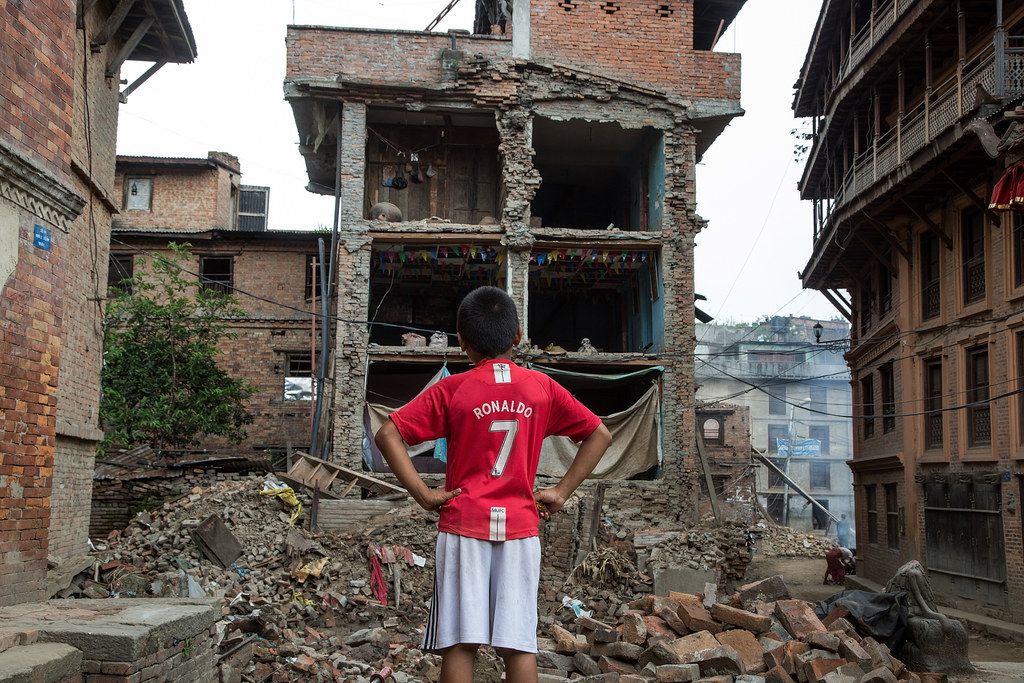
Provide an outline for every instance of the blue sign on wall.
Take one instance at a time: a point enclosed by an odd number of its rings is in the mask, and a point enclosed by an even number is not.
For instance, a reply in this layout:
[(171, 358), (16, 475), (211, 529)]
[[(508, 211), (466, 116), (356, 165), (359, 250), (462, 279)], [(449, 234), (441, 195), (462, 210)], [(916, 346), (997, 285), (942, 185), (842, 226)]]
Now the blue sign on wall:
[(49, 252), (51, 245), (51, 232), (49, 228), (36, 224), (34, 227), (34, 246)]

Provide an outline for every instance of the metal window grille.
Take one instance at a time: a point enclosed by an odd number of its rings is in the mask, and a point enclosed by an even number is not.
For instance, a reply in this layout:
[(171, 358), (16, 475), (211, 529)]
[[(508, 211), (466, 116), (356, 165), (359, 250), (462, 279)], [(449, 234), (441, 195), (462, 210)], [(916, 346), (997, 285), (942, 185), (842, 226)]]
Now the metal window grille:
[(269, 204), (269, 187), (241, 185), (239, 188), (238, 231), (261, 232), (267, 230), (267, 220)]

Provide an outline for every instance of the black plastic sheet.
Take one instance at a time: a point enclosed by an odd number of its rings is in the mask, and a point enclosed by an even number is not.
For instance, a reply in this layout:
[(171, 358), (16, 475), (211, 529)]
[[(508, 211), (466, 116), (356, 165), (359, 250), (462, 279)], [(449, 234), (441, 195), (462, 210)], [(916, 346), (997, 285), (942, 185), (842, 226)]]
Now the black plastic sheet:
[(905, 640), (908, 620), (908, 611), (906, 593), (902, 591), (891, 593), (877, 593), (859, 590), (843, 591), (815, 604), (814, 609), (819, 618), (823, 618), (838, 606), (845, 606), (850, 612), (849, 621), (853, 624), (861, 636), (870, 637), (887, 645), (891, 652), (897, 652)]

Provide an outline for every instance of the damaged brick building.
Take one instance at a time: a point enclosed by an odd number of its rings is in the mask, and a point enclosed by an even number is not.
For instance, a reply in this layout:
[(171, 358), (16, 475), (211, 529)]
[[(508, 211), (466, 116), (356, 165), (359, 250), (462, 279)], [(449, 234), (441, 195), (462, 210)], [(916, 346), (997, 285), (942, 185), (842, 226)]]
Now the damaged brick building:
[(111, 296), (151, 258), (170, 255), (169, 243), (188, 244), (193, 262), (182, 264), (201, 287), (232, 294), (248, 318), (224, 320), (232, 337), (220, 340), (218, 362), (230, 376), (244, 380), (257, 389), (246, 405), (254, 418), (239, 449), (222, 437), (204, 437), (200, 457), (223, 455), (283, 454), (289, 443), (306, 450), (310, 440), (313, 375), (320, 360), (320, 310), (322, 305), (319, 240), (328, 248), (331, 236), (311, 231), (266, 230), (271, 188), (241, 184), (242, 172), (238, 158), (225, 152), (209, 152), (206, 158), (118, 156), (114, 187), (123, 198), (123, 210), (113, 221), (108, 281)]
[(1022, 156), (1018, 118), (1024, 90), (1024, 2), (1006, 1), (824, 2), (797, 86), (794, 112), (813, 121), (813, 143), (800, 185), (801, 196), (814, 203), (813, 252), (802, 274), (803, 287), (822, 291), (852, 323), (852, 344), (846, 357), (851, 369), (855, 412), (853, 461), (859, 574), (883, 583), (906, 561), (916, 559), (926, 566), (935, 595), (959, 608), (1024, 621), (1024, 567), (1020, 502), (1024, 494), (1024, 397), (1020, 378), (1024, 364), (1024, 226), (1014, 181), (1004, 203), (990, 198)]
[[(689, 0), (660, 3), (477, 0), (474, 30), (439, 33), (296, 26), (288, 28), (285, 96), (293, 110), (312, 191), (337, 197), (338, 329), (334, 351), (334, 458), (379, 469), (379, 458), (363, 451), (364, 431), (372, 431), (374, 420), (413, 397), (436, 373), (464, 371), (467, 361), (454, 344), (455, 310), (464, 293), (484, 283), (503, 287), (518, 305), (526, 342), (516, 359), (553, 374), (601, 416), (625, 415), (620, 433), (621, 453), (601, 476), (612, 479), (657, 479), (657, 485), (631, 484), (663, 504), (646, 506), (645, 515), (693, 521), (696, 478), (693, 401), (693, 245), (703, 223), (695, 208), (695, 164), (732, 118), (740, 114), (740, 55), (712, 51), (717, 38), (736, 16), (744, 0)], [(436, 333), (436, 346), (402, 346), (402, 335)], [(385, 201), (401, 212), (370, 221), (371, 209)], [(641, 496), (609, 496), (610, 504), (641, 505)]]
[[(95, 445), (102, 436), (97, 424), (107, 252), (111, 217), (121, 206), (113, 187), (118, 104), (165, 63), (190, 63), (196, 56), (195, 42), (180, 0), (112, 3), (40, 0), (27, 3), (5, 3), (0, 15), (0, 161), (0, 406), (4, 437), (0, 442), (0, 605), (32, 601), (44, 595), (48, 554), (67, 558), (87, 552), (88, 514)], [(154, 64), (140, 79), (120, 89), (120, 70), (126, 59)]]

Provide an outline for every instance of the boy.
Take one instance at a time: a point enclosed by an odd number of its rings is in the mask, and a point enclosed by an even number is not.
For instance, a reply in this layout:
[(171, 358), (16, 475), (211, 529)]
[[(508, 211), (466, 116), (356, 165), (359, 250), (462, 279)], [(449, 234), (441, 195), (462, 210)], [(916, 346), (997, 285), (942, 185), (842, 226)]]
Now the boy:
[[(546, 375), (514, 365), (510, 355), (523, 336), (514, 303), (503, 290), (484, 286), (467, 295), (457, 312), (458, 342), (475, 367), (439, 381), (396, 412), (378, 432), (375, 441), (394, 474), (423, 509), (440, 511), (435, 563), (434, 593), (422, 648), (442, 651), (441, 683), (472, 681), (477, 645), (491, 644), (504, 659), (507, 682), (537, 682), (536, 647), (536, 600), (539, 578), (540, 552), (538, 520), (556, 512), (599, 462), (612, 438), (598, 418)], [(555, 433), (582, 442), (573, 463), (555, 487), (532, 492), (542, 440)], [(402, 439), (411, 444), (442, 437), (448, 438), (445, 490), (428, 488), (414, 468)]]

